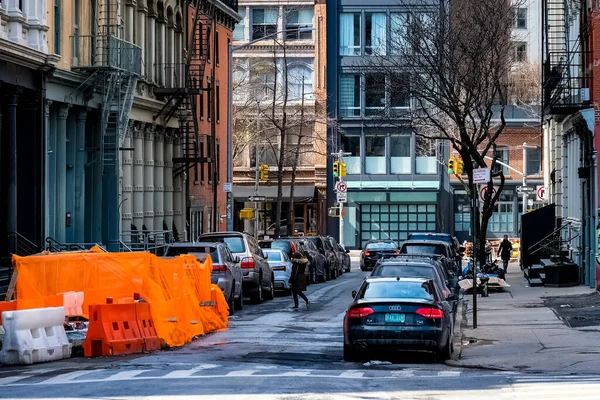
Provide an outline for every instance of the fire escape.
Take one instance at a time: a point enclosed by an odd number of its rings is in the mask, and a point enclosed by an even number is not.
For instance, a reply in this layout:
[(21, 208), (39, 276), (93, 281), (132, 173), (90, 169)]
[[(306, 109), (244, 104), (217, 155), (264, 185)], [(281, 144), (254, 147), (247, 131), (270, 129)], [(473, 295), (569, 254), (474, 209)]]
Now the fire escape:
[(176, 166), (173, 171), (175, 176), (187, 172), (198, 163), (203, 167), (205, 163), (211, 163), (211, 157), (204, 157), (200, 149), (198, 114), (199, 102), (199, 97), (205, 90), (212, 96), (212, 88), (211, 84), (204, 86), (204, 79), (207, 61), (210, 56), (210, 44), (215, 15), (215, 4), (211, 1), (197, 0), (191, 24), (188, 29), (188, 40), (187, 53), (184, 59), (184, 64), (164, 65), (165, 76), (171, 75), (166, 86), (154, 90), (155, 94), (164, 96), (165, 104), (153, 120), (161, 118), (165, 125), (174, 115), (178, 119), (182, 149), (182, 157), (173, 158), (173, 162)]
[(584, 107), (589, 107), (590, 101), (591, 77), (586, 65), (589, 53), (586, 49), (582, 49), (581, 40), (581, 32), (577, 32), (576, 37), (572, 32), (572, 26), (579, 10), (573, 9), (573, 5), (578, 3), (568, 0), (542, 0), (543, 24), (543, 105), (544, 115), (563, 114), (570, 114)]
[(102, 96), (101, 121), (102, 142), (101, 146), (102, 174), (102, 241), (108, 251), (119, 251), (119, 155), (135, 94), (138, 79), (141, 74), (141, 48), (123, 39), (123, 18), (120, 0), (101, 0), (97, 3), (95, 32), (91, 35), (72, 37), (73, 47), (78, 55), (78, 64), (71, 69), (89, 74), (85, 85), (81, 86), (84, 96), (90, 97), (99, 92)]

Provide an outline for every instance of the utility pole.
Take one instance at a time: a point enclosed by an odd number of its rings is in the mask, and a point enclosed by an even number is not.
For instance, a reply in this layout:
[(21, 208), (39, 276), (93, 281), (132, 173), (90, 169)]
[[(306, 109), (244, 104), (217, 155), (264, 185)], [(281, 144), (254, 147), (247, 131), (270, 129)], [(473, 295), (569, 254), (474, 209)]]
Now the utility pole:
[(255, 210), (254, 231), (254, 236), (256, 240), (258, 240), (259, 216), (258, 201), (256, 201), (259, 191), (260, 166), (259, 159), (259, 146), (256, 146), (255, 167), (255, 188), (254, 193), (255, 199), (254, 206)]

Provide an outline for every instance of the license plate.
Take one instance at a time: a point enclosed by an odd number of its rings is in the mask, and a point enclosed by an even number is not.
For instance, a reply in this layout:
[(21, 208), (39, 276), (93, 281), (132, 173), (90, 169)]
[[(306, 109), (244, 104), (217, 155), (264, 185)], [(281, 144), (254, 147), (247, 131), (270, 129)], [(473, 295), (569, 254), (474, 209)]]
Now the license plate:
[(405, 314), (393, 313), (386, 313), (385, 316), (385, 322), (388, 323), (404, 323), (405, 321)]

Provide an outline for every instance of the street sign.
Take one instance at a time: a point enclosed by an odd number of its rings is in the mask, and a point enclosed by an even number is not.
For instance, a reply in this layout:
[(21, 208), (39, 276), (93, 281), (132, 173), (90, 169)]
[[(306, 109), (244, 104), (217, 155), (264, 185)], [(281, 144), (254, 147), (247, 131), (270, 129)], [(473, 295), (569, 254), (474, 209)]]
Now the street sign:
[(491, 177), (489, 168), (479, 168), (473, 170), (473, 183), (479, 184), (483, 183), (487, 183), (490, 182)]
[(346, 193), (347, 191), (347, 186), (346, 182), (342, 181), (338, 181), (340, 182), (337, 182), (336, 187), (337, 192), (341, 192)]
[(223, 184), (223, 189), (225, 193), (229, 193), (232, 192), (232, 183), (228, 182), (227, 182)]
[[(487, 192), (488, 188), (489, 187), (486, 186), (482, 187), (479, 193), (479, 194), (481, 201), (485, 201), (485, 196)], [(492, 197), (496, 192), (496, 187), (492, 188)]]
[(264, 196), (250, 196), (249, 198), (248, 196), (248, 201), (251, 202), (264, 202), (266, 201), (266, 197)]
[(340, 203), (346, 203), (347, 201), (347, 194), (346, 192), (342, 192), (338, 191), (337, 194), (337, 202)]
[(543, 186), (537, 186), (536, 190), (537, 198), (538, 201), (545, 201), (545, 187)]
[(520, 193), (526, 192), (524, 193), (534, 192), (535, 190), (535, 188), (534, 187), (526, 186), (517, 186), (516, 190)]

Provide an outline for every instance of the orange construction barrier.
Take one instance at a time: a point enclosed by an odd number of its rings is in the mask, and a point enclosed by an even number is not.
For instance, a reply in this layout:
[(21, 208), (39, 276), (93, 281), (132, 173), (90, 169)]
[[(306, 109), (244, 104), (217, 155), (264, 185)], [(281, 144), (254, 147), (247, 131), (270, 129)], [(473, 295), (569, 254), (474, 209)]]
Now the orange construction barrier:
[(157, 336), (170, 346), (180, 346), (190, 341), (195, 337), (227, 328), (227, 313), (222, 309), (226, 299), (219, 289), (215, 294), (219, 308), (201, 305), (215, 300), (211, 295), (211, 279), (212, 263), (209, 256), (202, 264), (192, 255), (184, 255), (172, 258), (160, 258), (152, 254), (143, 252), (109, 253), (97, 251), (52, 253), (23, 257), (13, 256), (13, 264), (18, 273), (16, 294), (18, 309), (40, 308), (59, 301), (57, 295), (69, 292), (83, 292), (83, 316), (88, 317), (89, 306), (106, 303), (106, 297), (112, 297), (115, 304), (133, 304), (133, 293), (139, 293), (145, 302), (150, 305), (150, 313)]
[(150, 305), (147, 303), (136, 303), (135, 306), (136, 318), (140, 332), (144, 341), (144, 350), (149, 351), (160, 350), (161, 347), (160, 340), (157, 335), (153, 320), (151, 316)]
[(136, 318), (136, 313), (135, 304), (105, 304), (101, 305), (92, 305), (89, 307), (90, 317), (87, 335), (83, 347), (85, 356), (89, 357), (108, 356), (141, 353), (144, 349), (144, 340), (138, 326)]
[(15, 311), (17, 308), (17, 302), (13, 301), (9, 302), (0, 302), (0, 325), (2, 325), (2, 313), (6, 311)]

